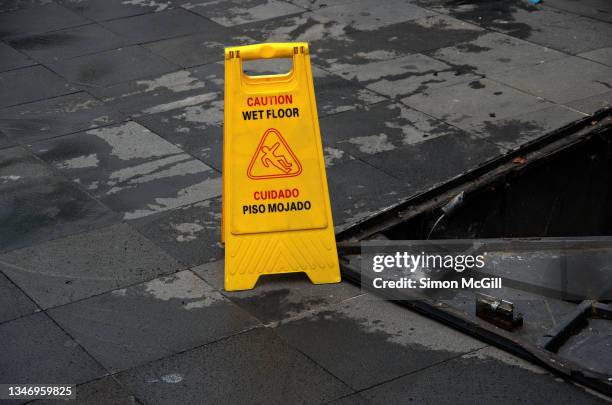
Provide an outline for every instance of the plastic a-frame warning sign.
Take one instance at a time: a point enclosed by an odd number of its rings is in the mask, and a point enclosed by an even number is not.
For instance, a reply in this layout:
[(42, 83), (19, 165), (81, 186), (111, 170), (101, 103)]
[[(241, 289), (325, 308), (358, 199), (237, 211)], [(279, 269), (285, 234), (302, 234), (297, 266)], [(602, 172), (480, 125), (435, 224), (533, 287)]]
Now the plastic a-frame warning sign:
[(252, 179), (267, 179), (298, 176), (302, 171), (302, 167), (299, 161), (283, 137), (277, 129), (269, 128), (264, 134), (248, 167), (247, 176)]
[[(260, 275), (278, 273), (305, 272), (314, 284), (340, 282), (340, 273), (316, 107), (310, 62), (307, 43), (281, 43), (225, 48), (225, 86), (222, 239), (225, 243), (225, 290), (253, 289)], [(243, 71), (241, 62), (248, 59), (292, 58), (292, 70), (284, 75), (248, 76)]]

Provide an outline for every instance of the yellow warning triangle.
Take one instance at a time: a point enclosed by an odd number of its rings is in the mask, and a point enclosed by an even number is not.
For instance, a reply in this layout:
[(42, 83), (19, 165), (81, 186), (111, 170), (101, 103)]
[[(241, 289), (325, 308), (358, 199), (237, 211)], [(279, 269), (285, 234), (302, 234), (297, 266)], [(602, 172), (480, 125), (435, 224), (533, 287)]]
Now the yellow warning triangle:
[(298, 176), (302, 171), (302, 167), (299, 161), (279, 131), (271, 127), (264, 133), (258, 146), (248, 167), (247, 176), (252, 179), (266, 179)]

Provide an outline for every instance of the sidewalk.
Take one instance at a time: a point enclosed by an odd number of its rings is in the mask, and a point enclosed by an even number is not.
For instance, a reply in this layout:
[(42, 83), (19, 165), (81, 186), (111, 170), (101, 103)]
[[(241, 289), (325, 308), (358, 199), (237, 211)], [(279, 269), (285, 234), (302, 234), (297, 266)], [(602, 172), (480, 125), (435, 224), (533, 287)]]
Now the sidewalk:
[(270, 41), (309, 41), (334, 220), (337, 231), (470, 170), (612, 103), (612, 4), (605, 0), (545, 0), (535, 7), (527, 1), (395, 0), (386, 1), (262, 0), (198, 1), (170, 0), (11, 0), (0, 3), (0, 341), (5, 349), (0, 356), (0, 383), (77, 383), (78, 404), (273, 403), (353, 404), (424, 403), (599, 403), (603, 398), (559, 379), (537, 367), (416, 314), (366, 294), (351, 284), (312, 286), (301, 274), (264, 279), (253, 292), (223, 292), (223, 247), (219, 244), (223, 107), (223, 46)]

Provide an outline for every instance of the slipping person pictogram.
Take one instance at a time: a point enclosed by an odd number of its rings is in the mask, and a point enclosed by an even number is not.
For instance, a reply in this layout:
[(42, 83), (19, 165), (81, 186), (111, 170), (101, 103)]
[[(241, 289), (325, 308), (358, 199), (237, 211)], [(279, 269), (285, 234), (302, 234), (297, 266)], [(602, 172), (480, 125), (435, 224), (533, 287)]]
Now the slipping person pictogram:
[(278, 130), (270, 127), (264, 134), (252, 158), (247, 171), (247, 176), (252, 179), (266, 179), (298, 176), (302, 171), (302, 167), (300, 162)]
[(284, 173), (289, 173), (291, 170), (292, 164), (287, 161), (285, 155), (276, 155), (276, 152), (281, 143), (277, 142), (270, 148), (264, 145), (262, 148), (263, 155), (261, 159), (262, 164), (267, 168), (271, 164), (280, 169)]

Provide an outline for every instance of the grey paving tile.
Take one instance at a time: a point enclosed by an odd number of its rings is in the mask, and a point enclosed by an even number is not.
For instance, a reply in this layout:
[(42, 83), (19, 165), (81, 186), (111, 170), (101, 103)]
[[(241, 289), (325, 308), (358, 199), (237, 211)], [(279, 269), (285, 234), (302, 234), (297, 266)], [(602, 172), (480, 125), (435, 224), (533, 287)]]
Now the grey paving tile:
[(291, 403), (312, 404), (322, 403), (348, 394), (352, 392), (343, 384), (300, 353), (291, 348), (270, 330), (266, 328), (259, 328), (206, 346), (161, 360), (118, 375), (117, 379), (146, 403), (152, 402), (160, 404), (191, 403), (250, 403), (287, 404)]
[[(363, 389), (463, 354), (485, 346), (485, 344), (389, 302), (381, 300), (370, 295), (363, 295), (309, 317), (282, 324), (275, 330), (293, 346), (297, 348), (354, 389)], [(352, 348), (352, 350), (338, 350), (339, 347)]]
[(506, 71), (522, 67), (541, 64), (547, 61), (567, 57), (564, 53), (499, 33), (492, 32), (481, 36), (474, 40), (434, 51), (429, 55), (453, 65), (463, 66), (476, 73), (486, 74), (494, 72)]
[(363, 160), (401, 180), (404, 185), (410, 188), (410, 192), (404, 195), (415, 195), (419, 192), (423, 192), (474, 169), (488, 161), (508, 152), (500, 147), (466, 132), (458, 131), (446, 136), (436, 137), (421, 143), (405, 146), (390, 151), (364, 156)]
[(361, 394), (352, 394), (347, 396), (346, 396), (328, 403), (330, 404), (328, 405), (371, 405), (371, 403), (364, 398)]
[(336, 148), (332, 146), (324, 146), (327, 142), (324, 135), (322, 135), (324, 144), (323, 148), (323, 152), (326, 169), (339, 164), (355, 160), (355, 157), (347, 153), (343, 150)]
[(222, 258), (224, 253), (220, 240), (221, 214), (221, 198), (217, 197), (173, 210), (149, 216), (133, 221), (132, 224), (144, 235), (186, 266), (194, 266)]
[(33, 58), (42, 62), (67, 59), (87, 54), (92, 54), (111, 49), (118, 48), (126, 44), (124, 40), (112, 32), (97, 24), (91, 24), (82, 26), (29, 36), (22, 37), (9, 41), (12, 46)]
[(612, 41), (612, 27), (607, 23), (548, 8), (543, 8), (518, 0), (501, 0), (486, 2), (476, 2), (464, 4), (449, 2), (447, 12), (456, 18), (472, 22), (481, 26), (562, 51), (574, 54), (611, 45)]
[[(174, 144), (194, 155), (218, 170), (221, 170), (222, 155), (223, 97), (222, 92), (216, 93), (205, 93), (199, 97), (186, 97), (186, 101), (195, 101), (210, 98), (207, 102), (173, 110), (137, 117), (137, 121)], [(380, 101), (382, 98), (366, 90), (358, 88), (347, 83), (346, 86), (353, 91), (346, 95), (344, 81), (336, 76), (327, 73), (320, 69), (314, 67), (317, 102), (321, 115), (333, 113)], [(212, 67), (219, 72), (204, 75), (207, 80), (211, 80), (214, 84), (222, 83), (221, 65), (214, 64), (198, 68), (198, 74), (202, 74)], [(180, 102), (161, 106), (164, 108), (154, 107), (160, 111), (169, 108), (180, 106)], [(155, 112), (153, 108), (144, 112)]]
[(75, 92), (77, 90), (69, 85), (64, 79), (42, 66), (33, 66), (20, 69), (8, 71), (0, 74), (0, 108), (44, 99)]
[(121, 115), (106, 106), (101, 102), (82, 92), (81, 92), (46, 100), (0, 109), (0, 130), (9, 138), (19, 143), (33, 142), (70, 133), (106, 125), (122, 120)]
[[(326, 40), (330, 41), (330, 46), (334, 39), (346, 39), (346, 34), (348, 30), (346, 24), (331, 20), (315, 13), (309, 12), (305, 12), (300, 14), (270, 18), (236, 27), (234, 32), (240, 36), (261, 42), (299, 42), (303, 41), (311, 43), (318, 40)], [(311, 46), (311, 58), (313, 52)]]
[[(351, 83), (336, 74), (330, 73), (313, 64), (312, 70), (315, 93), (319, 117), (350, 110), (386, 100), (386, 98), (380, 95), (366, 89), (355, 83)], [(291, 59), (268, 59), (270, 60), (250, 61), (255, 63), (243, 63), (243, 69), (246, 74), (252, 75), (276, 74), (291, 71)]]
[(0, 41), (0, 72), (34, 65), (36, 62), (32, 60), (25, 55), (12, 48), (12, 47)]
[(53, 70), (57, 72), (71, 82), (85, 86), (108, 86), (114, 84), (147, 77), (155, 76), (177, 70), (177, 66), (149, 52), (138, 46), (127, 47), (79, 57), (64, 61), (58, 61), (49, 64)]
[(334, 225), (337, 232), (357, 223), (366, 218), (401, 202), (411, 191), (407, 185), (386, 173), (359, 160), (353, 160), (345, 163), (340, 163), (329, 168), (327, 172)]
[(409, 49), (416, 52), (421, 52), (475, 39), (486, 32), (477, 26), (448, 16), (435, 14), (414, 20), (385, 27), (379, 30), (372, 30), (358, 34), (358, 37), (364, 39), (369, 38), (373, 35), (372, 39), (376, 39), (380, 38), (381, 42), (385, 39), (391, 41), (390, 45), (402, 49)]
[(12, 251), (0, 256), (0, 269), (44, 309), (68, 303), (112, 290), (155, 278), (160, 275), (172, 273), (181, 268), (180, 264), (158, 248), (126, 224), (118, 224), (112, 226), (47, 242), (36, 246)]
[(379, 93), (395, 98), (409, 95), (429, 89), (446, 86), (463, 81), (478, 79), (482, 77), (471, 73), (477, 69), (468, 65), (462, 65), (456, 64), (450, 65), (422, 54), (413, 54), (390, 60), (378, 61), (350, 66), (336, 71), (340, 75)]
[(133, 117), (145, 114), (159, 113), (201, 103), (207, 101), (214, 100), (223, 89), (223, 64), (212, 64), (196, 68), (182, 70), (133, 81), (118, 84), (104, 88), (92, 88), (88, 90), (108, 105)]
[[(486, 32), (480, 28), (447, 16), (434, 15), (365, 31), (357, 31), (342, 23), (328, 19), (315, 13), (305, 13), (301, 15), (269, 20), (240, 27), (243, 35), (261, 41), (306, 41), (310, 43), (310, 54), (313, 61), (322, 67), (335, 71), (359, 64), (388, 60), (418, 52), (439, 48), (474, 39)], [(355, 49), (355, 44), (359, 44), (359, 49)]]
[(0, 5), (0, 12), (13, 11), (27, 8), (32, 7), (43, 5), (53, 2), (53, 0), (4, 0)]
[[(596, 397), (582, 389), (554, 378), (543, 370), (523, 360), (491, 347), (487, 347), (422, 371), (397, 379), (360, 394), (374, 404), (399, 404), (425, 403), (448, 404), (469, 404), (487, 402), (502, 404), (531, 403), (588, 404), (602, 403), (602, 399)], [(443, 381), (444, 389), (440, 389)]]
[[(133, 405), (138, 404), (137, 399), (126, 391), (113, 377), (109, 376), (76, 386), (76, 398), (70, 400), (72, 405)], [(32, 404), (43, 405), (41, 404), (56, 405), (66, 405), (66, 400), (60, 399), (55, 400), (40, 400), (32, 402)]]
[(223, 92), (205, 93), (205, 96), (212, 98), (208, 101), (169, 111), (137, 117), (136, 121), (149, 128), (168, 141), (191, 154), (217, 170), (222, 171), (223, 143)]
[(35, 312), (38, 308), (34, 302), (29, 299), (26, 295), (7, 278), (0, 272), (0, 323), (28, 315)]
[(86, 24), (90, 21), (55, 3), (51, 2), (50, 3), (3, 13), (0, 13), (0, 38), (6, 39), (24, 35), (41, 33)]
[(115, 372), (134, 367), (230, 336), (256, 326), (258, 322), (191, 272), (187, 270), (137, 285), (50, 310), (48, 314), (54, 319), (109, 371)]
[(563, 103), (610, 91), (612, 87), (612, 68), (576, 57), (569, 57), (552, 61), (536, 66), (511, 71), (504, 73), (495, 73), (488, 76), (493, 79), (530, 93), (559, 103)]
[(505, 118), (548, 107), (553, 104), (541, 99), (496, 82), (485, 78), (479, 80), (462, 83), (446, 87), (423, 91), (402, 99), (403, 103), (461, 128), (465, 128), (489, 120)]
[(218, 28), (207, 32), (183, 36), (144, 44), (143, 46), (152, 52), (176, 63), (185, 68), (206, 64), (224, 60), (224, 48), (228, 46), (245, 45), (257, 42), (254, 39), (243, 36), (235, 30), (228, 28)]
[(220, 174), (208, 166), (133, 121), (66, 136), (35, 144), (31, 149), (44, 160), (52, 164), (69, 178), (78, 183), (114, 210), (121, 213), (124, 219), (136, 219), (159, 212), (205, 200), (221, 194), (221, 181)]
[(324, 71), (313, 65), (313, 80), (315, 88), (315, 93), (319, 117), (351, 110), (380, 102), (386, 100), (386, 98), (369, 90), (348, 81), (337, 75)]
[(323, 7), (327, 7), (331, 5), (336, 6), (342, 4), (349, 4), (353, 0), (332, 0), (334, 1), (326, 0), (292, 0), (289, 2), (305, 9), (312, 10), (317, 9)]
[(319, 8), (315, 12), (332, 20), (341, 22), (352, 28), (359, 30), (370, 30), (406, 21), (434, 15), (435, 13), (405, 1), (399, 0), (392, 0), (381, 2), (370, 0), (358, 0), (350, 2), (350, 7), (345, 4), (337, 4), (334, 2), (330, 2), (328, 7)]
[(144, 1), (138, 0), (134, 1), (118, 0), (57, 0), (64, 6), (94, 21), (101, 21), (161, 11), (175, 7), (171, 0), (160, 0)]
[(116, 215), (62, 177), (57, 175), (50, 167), (20, 148), (0, 149), (0, 230), (0, 252), (34, 244), (43, 241), (103, 226), (117, 221)]
[(358, 287), (346, 282), (335, 284), (313, 285), (304, 273), (281, 274), (262, 276), (253, 290), (236, 292), (230, 292), (224, 291), (224, 259), (213, 262), (201, 265), (191, 269), (220, 291), (233, 302), (257, 318), (265, 324), (282, 321), (297, 316), (301, 316), (310, 311), (317, 310), (359, 295), (361, 291)]
[(353, 45), (356, 40), (350, 36), (355, 31), (350, 29), (346, 25), (314, 13), (301, 13), (303, 14), (282, 17), (245, 25), (238, 27), (239, 34), (256, 42), (299, 42), (304, 41), (309, 43), (311, 60), (325, 68), (329, 68), (340, 60), (344, 62), (356, 59), (360, 61), (369, 60), (375, 57), (382, 59), (388, 59), (396, 56), (401, 50), (394, 50), (385, 40), (372, 43), (364, 42), (359, 43), (366, 49), (356, 53)]
[(479, 133), (490, 142), (493, 142), (507, 149), (516, 149), (548, 133), (561, 127), (584, 117), (585, 115), (561, 106), (554, 105), (554, 106), (534, 112), (495, 121), (484, 121), (482, 124), (476, 125), (471, 133)]
[(545, 3), (545, 6), (567, 11), (573, 14), (577, 14), (608, 22), (612, 22), (612, 7), (608, 1), (604, 0), (584, 0), (580, 1), (570, 0), (550, 0)]
[(17, 145), (15, 144), (17, 143), (13, 140), (8, 138), (7, 134), (6, 136), (1, 130), (0, 132), (0, 149), (6, 148), (9, 147)]
[(612, 47), (606, 47), (608, 48), (603, 48), (579, 54), (578, 56), (598, 62), (608, 66), (612, 66)]
[(251, 22), (264, 20), (281, 16), (303, 12), (305, 10), (287, 2), (276, 0), (232, 0), (221, 2), (214, 0), (212, 1), (203, 1), (189, 2), (183, 5), (183, 7), (210, 19), (224, 26), (233, 26)]
[(564, 104), (569, 107), (578, 111), (588, 114), (592, 114), (597, 111), (608, 107), (612, 106), (612, 91), (607, 92), (583, 99), (571, 102)]
[(327, 117), (323, 117), (320, 121), (321, 131), (325, 146), (341, 150), (357, 157), (363, 157), (400, 148), (406, 145), (417, 144), (426, 140), (459, 132), (456, 128), (425, 114), (398, 103), (385, 102)]
[(200, 32), (208, 32), (216, 30), (220, 28), (216, 23), (180, 8), (176, 8), (159, 12), (146, 14), (103, 22), (102, 25), (125, 38), (132, 44), (149, 42)]
[[(407, 55), (417, 52), (422, 52), (466, 41), (472, 40), (485, 33), (482, 29), (474, 25), (444, 15), (435, 15), (395, 24), (368, 31), (356, 31), (347, 35), (351, 42), (345, 42), (343, 47), (338, 50), (334, 50), (335, 55), (328, 55), (329, 68), (333, 71), (344, 69), (348, 67), (365, 63), (388, 60), (393, 58)], [(361, 52), (354, 53), (354, 43), (360, 44)], [(326, 44), (319, 41), (316, 45), (326, 50)]]
[(43, 313), (39, 313), (1, 324), (0, 339), (3, 343), (3, 360), (0, 366), (0, 382), (5, 383), (26, 383), (31, 384), (35, 381), (56, 384), (79, 384), (101, 376), (107, 372), (97, 363), (71, 338)]

